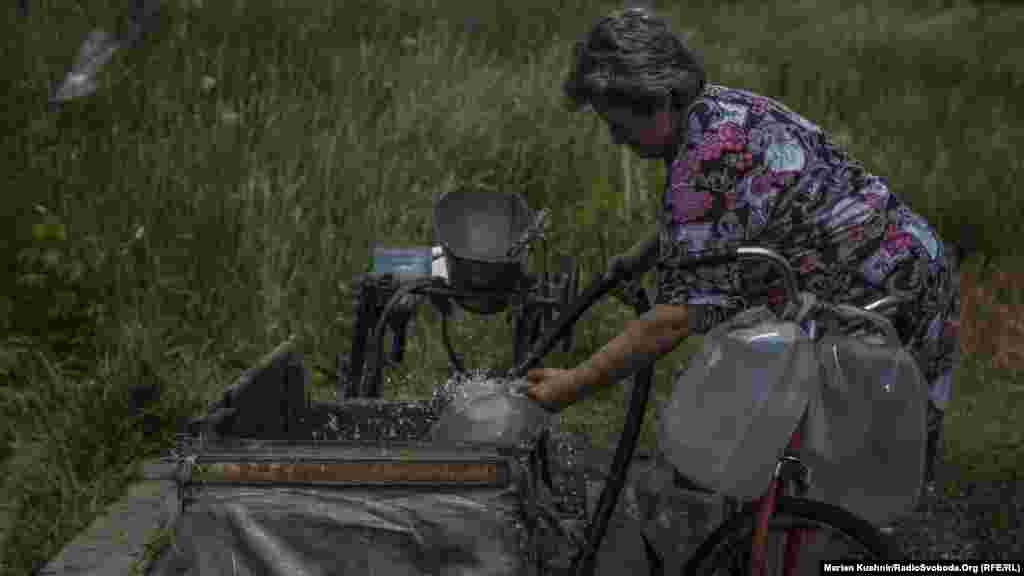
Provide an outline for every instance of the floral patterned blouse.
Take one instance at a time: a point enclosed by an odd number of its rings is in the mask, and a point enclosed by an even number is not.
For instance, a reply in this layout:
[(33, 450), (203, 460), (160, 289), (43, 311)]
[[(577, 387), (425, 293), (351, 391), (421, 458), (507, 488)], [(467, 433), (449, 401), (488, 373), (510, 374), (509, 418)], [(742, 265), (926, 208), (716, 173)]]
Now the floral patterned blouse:
[(748, 92), (710, 84), (688, 111), (684, 142), (670, 167), (661, 223), (661, 263), (658, 270), (658, 303), (691, 305), (699, 319), (693, 331), (703, 332), (747, 306), (779, 303), (784, 292), (770, 267), (735, 263), (689, 270), (675, 265), (687, 258), (747, 244), (769, 247), (785, 256), (798, 272), (800, 288), (828, 301), (862, 305), (890, 294), (915, 296), (914, 301), (895, 316), (896, 325), (905, 341), (921, 360), (925, 375), (933, 381), (949, 371), (957, 358), (958, 292), (953, 256), (931, 226), (891, 192), (884, 178), (872, 175), (820, 128), (775, 100)]

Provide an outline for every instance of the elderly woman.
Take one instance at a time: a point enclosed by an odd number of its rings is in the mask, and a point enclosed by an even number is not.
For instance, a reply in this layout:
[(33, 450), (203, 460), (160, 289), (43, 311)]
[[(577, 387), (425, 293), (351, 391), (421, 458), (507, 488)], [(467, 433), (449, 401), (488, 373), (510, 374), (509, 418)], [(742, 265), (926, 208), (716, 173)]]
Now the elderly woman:
[(768, 277), (759, 282), (737, 264), (693, 270), (674, 267), (673, 263), (718, 247), (754, 244), (770, 247), (787, 257), (798, 273), (801, 288), (831, 302), (865, 304), (886, 295), (911, 295), (912, 301), (892, 316), (903, 339), (918, 360), (930, 386), (929, 449), (927, 479), (930, 483), (943, 411), (950, 394), (951, 376), (958, 358), (957, 336), (959, 297), (955, 250), (942, 242), (933, 228), (890, 189), (885, 179), (872, 174), (814, 123), (772, 99), (743, 90), (707, 83), (701, 62), (664, 20), (645, 8), (616, 11), (600, 20), (579, 45), (563, 89), (574, 109), (590, 106), (607, 125), (615, 142), (629, 146), (641, 157), (664, 159), (669, 176), (664, 196), (660, 232), (657, 298), (652, 312), (628, 324), (625, 330), (580, 366), (569, 370), (537, 369), (528, 374), (530, 396), (554, 409), (561, 409), (595, 388), (619, 381), (674, 349), (687, 335), (703, 333), (747, 306), (774, 302), (780, 291)]

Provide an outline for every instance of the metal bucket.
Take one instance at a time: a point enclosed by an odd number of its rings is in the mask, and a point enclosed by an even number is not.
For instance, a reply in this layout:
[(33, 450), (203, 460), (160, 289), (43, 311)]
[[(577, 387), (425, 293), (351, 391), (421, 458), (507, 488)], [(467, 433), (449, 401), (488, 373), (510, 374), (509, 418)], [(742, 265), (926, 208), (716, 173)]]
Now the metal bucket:
[(456, 289), (474, 292), (490, 292), (494, 295), (461, 298), (458, 303), (468, 310), (482, 314), (494, 314), (508, 306), (506, 295), (519, 289), (526, 276), (525, 254), (510, 258), (507, 253), (533, 222), (534, 214), (520, 195), (514, 193), (459, 190), (447, 193), (436, 202), (433, 209), (433, 224), (436, 237), (444, 252), (450, 282)]
[(518, 446), (529, 445), (537, 440), (541, 432), (551, 424), (552, 416), (536, 402), (517, 390), (525, 381), (508, 379), (480, 373), (464, 377), (448, 394), (450, 398), (431, 429), (431, 440), (442, 444), (453, 443), (479, 443), (513, 448)]

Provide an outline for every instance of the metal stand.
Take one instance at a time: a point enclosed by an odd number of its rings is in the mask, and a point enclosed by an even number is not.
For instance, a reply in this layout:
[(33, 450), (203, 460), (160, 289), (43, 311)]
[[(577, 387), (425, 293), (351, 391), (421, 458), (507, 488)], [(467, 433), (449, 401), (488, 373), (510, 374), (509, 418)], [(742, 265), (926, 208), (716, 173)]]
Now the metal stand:
[[(516, 365), (523, 360), (533, 344), (575, 297), (579, 288), (579, 277), (574, 257), (564, 255), (560, 261), (560, 272), (527, 278), (522, 287), (500, 292), (476, 292), (460, 289), (441, 278), (426, 278), (399, 283), (391, 274), (364, 274), (353, 281), (355, 323), (346, 379), (342, 378), (340, 369), (337, 385), (337, 398), (381, 398), (382, 369), (387, 365), (397, 365), (403, 361), (407, 326), (420, 302), (427, 301), (441, 314), (441, 336), (452, 369), (458, 373), (465, 373), (467, 368), (452, 343), (449, 325), (455, 303), (466, 301), (480, 302), (497, 299), (508, 303), (513, 329), (512, 361)], [(390, 354), (384, 355), (384, 334), (387, 330), (392, 333)], [(563, 338), (563, 349), (567, 351), (573, 346), (571, 331)]]

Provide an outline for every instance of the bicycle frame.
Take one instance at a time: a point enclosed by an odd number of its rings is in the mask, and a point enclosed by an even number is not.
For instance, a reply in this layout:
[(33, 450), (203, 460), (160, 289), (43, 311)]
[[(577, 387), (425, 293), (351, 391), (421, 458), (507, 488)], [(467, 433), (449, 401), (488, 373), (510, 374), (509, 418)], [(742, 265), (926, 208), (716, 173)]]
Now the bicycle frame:
[[(768, 527), (770, 518), (775, 512), (776, 500), (780, 493), (789, 487), (788, 479), (783, 473), (783, 463), (795, 463), (801, 467), (801, 471), (806, 473), (806, 469), (795, 454), (801, 447), (801, 429), (803, 425), (803, 420), (791, 437), (783, 457), (780, 458), (766, 492), (756, 501), (757, 519), (753, 536), (749, 567), (751, 576), (763, 576), (766, 572)], [(785, 539), (784, 562), (784, 576), (793, 576), (799, 556), (800, 548), (805, 536), (814, 535), (796, 527), (787, 532)], [(797, 480), (796, 485), (796, 495), (803, 496), (806, 491), (806, 485)]]

